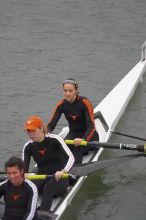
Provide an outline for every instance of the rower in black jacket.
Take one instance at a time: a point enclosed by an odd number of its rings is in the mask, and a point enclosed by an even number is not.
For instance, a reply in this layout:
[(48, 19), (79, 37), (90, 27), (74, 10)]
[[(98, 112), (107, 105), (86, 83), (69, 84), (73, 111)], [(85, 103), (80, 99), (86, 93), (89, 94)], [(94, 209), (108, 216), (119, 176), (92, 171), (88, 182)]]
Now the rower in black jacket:
[(15, 157), (11, 157), (5, 164), (5, 167), (8, 179), (0, 183), (0, 197), (4, 196), (4, 211), (3, 215), (2, 220), (37, 220), (36, 213), (38, 194), (37, 189), (35, 185), (30, 181), (25, 179), (24, 176), (24, 170), (23, 161), (19, 158)]
[(75, 164), (79, 164), (82, 162), (83, 152), (83, 148), (81, 147), (74, 147), (79, 145), (82, 140), (92, 141), (94, 140), (98, 141), (99, 137), (97, 132), (95, 128), (94, 119), (93, 109), (91, 104), (89, 100), (85, 97), (80, 96), (78, 95), (79, 91), (77, 81), (71, 78), (66, 80), (63, 83), (64, 99), (61, 99), (58, 103), (48, 124), (47, 127), (48, 132), (52, 132), (56, 126), (62, 114), (64, 114), (67, 121), (68, 121), (69, 127), (69, 132), (66, 138), (67, 139), (74, 139), (75, 146), (69, 146), (75, 157)]
[(23, 151), (23, 158), (25, 167), (25, 171), (28, 172), (31, 158), (32, 156), (38, 167), (38, 174), (54, 174), (54, 177), (44, 180), (35, 180), (34, 182), (38, 189), (39, 193), (42, 193), (42, 201), (40, 207), (41, 210), (46, 211), (50, 210), (52, 203), (53, 196), (62, 195), (66, 192), (69, 183), (68, 179), (61, 179), (64, 173), (69, 172), (74, 163), (74, 157), (70, 150), (61, 137), (57, 135), (53, 134), (45, 134), (44, 129), (44, 124), (41, 118), (37, 116), (32, 116), (28, 118), (25, 124), (25, 129), (30, 139), (24, 146)]

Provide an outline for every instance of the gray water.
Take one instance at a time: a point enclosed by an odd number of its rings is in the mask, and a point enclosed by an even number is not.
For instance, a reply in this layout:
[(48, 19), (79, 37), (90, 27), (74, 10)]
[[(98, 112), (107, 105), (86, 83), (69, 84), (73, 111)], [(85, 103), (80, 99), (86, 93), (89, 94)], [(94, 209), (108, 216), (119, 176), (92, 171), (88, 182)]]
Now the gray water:
[[(125, 75), (140, 59), (141, 47), (146, 38), (146, 4), (145, 0), (79, 0), (52, 0), (1, 0), (0, 3), (0, 143), (1, 152), (0, 157), (0, 169), (3, 170), (3, 164), (11, 155), (15, 154), (20, 155), (24, 143), (27, 139), (25, 132), (23, 130), (24, 121), (29, 115), (38, 114), (47, 122), (56, 103), (62, 96), (62, 81), (69, 77), (73, 77), (77, 79), (80, 87), (80, 94), (88, 97), (95, 107), (104, 97)], [(118, 167), (108, 169), (91, 176), (85, 182), (77, 196), (62, 218), (64, 220), (73, 219), (128, 220), (145, 220), (146, 216), (145, 212), (146, 196), (145, 181), (146, 183), (146, 162), (144, 157), (131, 162), (127, 163)], [(145, 137), (146, 123), (146, 76), (144, 76), (143, 84), (139, 87), (134, 97), (130, 103), (117, 128), (119, 131)], [(112, 142), (139, 143), (144, 143), (139, 141), (114, 135), (111, 140)], [(125, 154), (118, 151), (104, 153), (104, 157), (108, 157)], [(55, 131), (58, 132), (62, 126), (66, 125), (65, 121), (62, 119)]]

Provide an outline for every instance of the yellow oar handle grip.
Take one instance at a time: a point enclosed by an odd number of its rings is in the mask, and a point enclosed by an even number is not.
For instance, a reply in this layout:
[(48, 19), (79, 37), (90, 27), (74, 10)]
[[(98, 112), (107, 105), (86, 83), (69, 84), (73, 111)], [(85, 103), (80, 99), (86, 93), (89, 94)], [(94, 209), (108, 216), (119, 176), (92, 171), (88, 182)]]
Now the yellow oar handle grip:
[[(49, 177), (50, 177), (50, 178), (54, 176), (55, 175), (49, 175), (41, 174), (43, 175), (37, 174), (39, 175), (35, 174), (29, 174), (25, 176), (26, 179), (33, 180), (43, 180)], [(69, 174), (62, 174), (64, 175), (60, 178), (63, 179), (67, 179), (69, 176)]]
[[(74, 145), (74, 140), (65, 140), (65, 143), (68, 144)], [(87, 146), (88, 142), (86, 141), (81, 141), (80, 146)]]
[(42, 174), (44, 175), (39, 175), (31, 174), (33, 175), (29, 174), (25, 176), (27, 179), (32, 180), (43, 180), (47, 178), (47, 175)]
[(61, 179), (67, 179), (69, 176), (70, 175), (66, 173), (62, 175), (64, 176), (61, 177)]

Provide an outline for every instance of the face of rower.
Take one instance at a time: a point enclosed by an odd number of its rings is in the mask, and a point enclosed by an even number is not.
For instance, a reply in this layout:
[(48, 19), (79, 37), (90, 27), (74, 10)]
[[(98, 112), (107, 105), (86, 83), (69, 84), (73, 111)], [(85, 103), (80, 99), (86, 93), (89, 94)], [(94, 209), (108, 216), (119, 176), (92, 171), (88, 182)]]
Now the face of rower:
[(44, 137), (44, 135), (43, 128), (38, 128), (35, 130), (28, 130), (30, 129), (26, 130), (28, 135), (30, 139), (34, 141), (39, 142), (43, 141)]
[(24, 179), (23, 174), (24, 176), (24, 171), (22, 168), (21, 170), (16, 166), (12, 166), (14, 167), (7, 167), (6, 170), (7, 176), (9, 180), (13, 185), (17, 186), (21, 185)]
[(76, 98), (78, 91), (78, 89), (76, 89), (74, 84), (68, 83), (67, 83), (63, 85), (64, 96), (66, 100), (70, 103), (74, 102), (74, 101)]

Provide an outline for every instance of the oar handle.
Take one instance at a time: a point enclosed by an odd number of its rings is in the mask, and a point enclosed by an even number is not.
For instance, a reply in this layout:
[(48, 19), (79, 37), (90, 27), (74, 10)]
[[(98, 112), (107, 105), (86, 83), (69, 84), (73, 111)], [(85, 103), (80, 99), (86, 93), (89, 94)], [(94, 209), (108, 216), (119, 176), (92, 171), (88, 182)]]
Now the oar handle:
[[(118, 143), (108, 143), (104, 142), (92, 141), (91, 142), (85, 141), (81, 141), (80, 146), (89, 146), (95, 148), (104, 147), (102, 148), (113, 149), (128, 150), (138, 151), (140, 152), (144, 152), (145, 155), (146, 153), (146, 144), (144, 145), (127, 144), (122, 143), (116, 144)], [(72, 144), (72, 145), (74, 144), (74, 140), (65, 140), (65, 143), (68, 144)]]
[[(28, 174), (24, 176), (26, 177), (24, 178), (31, 180), (45, 180), (45, 179), (54, 177), (54, 175), (39, 174)], [(63, 179), (67, 179), (69, 176), (69, 174), (62, 174), (64, 175), (60, 178)]]
[[(47, 175), (43, 174), (43, 175), (32, 174), (29, 174), (25, 175), (25, 178), (31, 180), (43, 180), (47, 178)], [(49, 176), (52, 177), (53, 177), (53, 175)]]
[[(70, 145), (74, 145), (74, 140), (65, 140), (65, 143)], [(81, 141), (80, 146), (87, 146), (88, 144), (88, 142), (86, 141)]]

